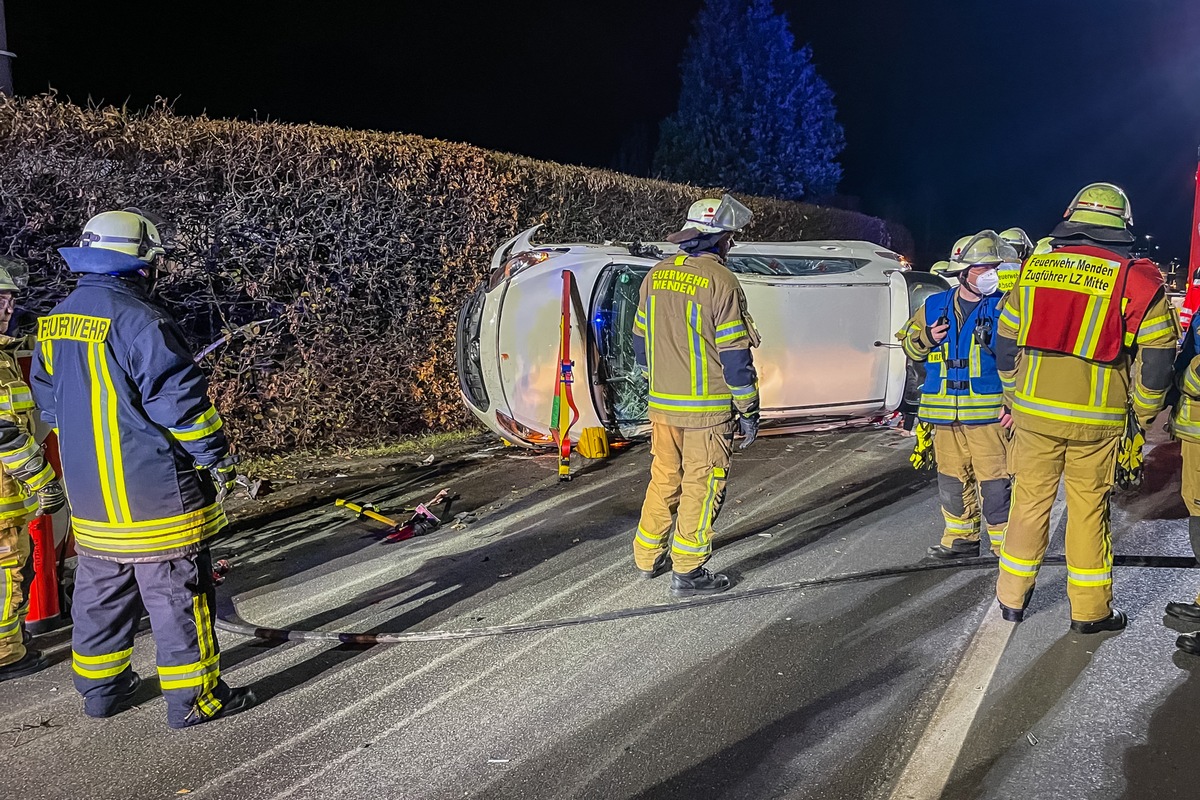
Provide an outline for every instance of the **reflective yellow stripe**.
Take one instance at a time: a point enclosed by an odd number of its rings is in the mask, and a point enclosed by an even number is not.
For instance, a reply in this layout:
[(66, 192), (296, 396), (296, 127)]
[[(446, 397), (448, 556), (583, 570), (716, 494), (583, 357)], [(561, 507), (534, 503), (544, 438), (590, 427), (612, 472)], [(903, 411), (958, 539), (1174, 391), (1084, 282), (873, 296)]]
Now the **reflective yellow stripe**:
[(0, 609), (0, 639), (19, 629), (19, 616), (12, 606), (16, 580), (15, 564), (10, 567), (6, 567), (0, 570), (3, 574), (4, 580), (4, 598), (3, 605)]
[(1200, 377), (1194, 367), (1190, 366), (1184, 371), (1183, 387), (1183, 391), (1194, 396), (1200, 396)]
[(1100, 426), (1114, 426), (1125, 425), (1126, 409), (1077, 404), (1032, 397), (1018, 391), (1015, 396), (1014, 408), (1035, 416), (1078, 424), (1084, 424)]
[(53, 359), (52, 340), (43, 340), (40, 344), (41, 348), (42, 360), (45, 369), (48, 375), (53, 375)]
[(142, 552), (159, 552), (193, 545), (215, 534), (227, 523), (224, 513), (220, 505), (214, 504), (205, 509), (165, 520), (155, 520), (139, 523), (130, 523), (126, 526), (98, 523), (78, 518), (73, 519), (75, 534), (78, 542), (85, 547), (94, 550), (119, 554)]
[(23, 437), (25, 443), (16, 449), (7, 451), (0, 452), (0, 463), (11, 470), (18, 468), (23, 465), (36, 455), (42, 451), (34, 440), (26, 434)]
[(961, 518), (951, 514), (944, 509), (941, 510), (944, 518), (946, 531), (950, 533), (959, 533), (974, 534), (980, 529), (980, 517), (966, 518)]
[(94, 665), (105, 664), (117, 660), (130, 658), (134, 649), (132, 647), (125, 650), (109, 654), (93, 656), (86, 656), (73, 652), (73, 658), (76, 662), (87, 665)]
[(1172, 314), (1167, 314), (1147, 320), (1144, 320), (1138, 330), (1136, 341), (1139, 344), (1144, 344), (1166, 331), (1174, 328), (1174, 320)]
[(170, 428), (171, 433), (178, 441), (196, 441), (212, 434), (221, 429), (223, 425), (223, 421), (214, 406), (210, 406), (208, 410), (201, 415), (191, 424), (180, 428)]
[(117, 504), (115, 500), (115, 481), (112, 476), (112, 468), (108, 456), (106, 442), (108, 438), (106, 428), (106, 420), (102, 400), (103, 385), (98, 366), (98, 344), (88, 345), (88, 365), (92, 412), (92, 422), (101, 493), (108, 521), (117, 521)]
[(118, 415), (117, 393), (109, 369), (107, 350), (103, 344), (96, 344), (100, 369), (106, 392), (107, 431), (111, 448), (112, 467), (120, 520), (126, 522), (132, 520), (126, 488)]
[(663, 545), (669, 533), (669, 530), (656, 538), (639, 525), (635, 539), (637, 544), (649, 549), (658, 549)]
[(90, 679), (101, 679), (115, 676), (120, 674), (129, 668), (132, 651), (132, 647), (115, 653), (90, 656), (82, 655), (76, 652), (72, 651), (73, 671), (83, 677)]

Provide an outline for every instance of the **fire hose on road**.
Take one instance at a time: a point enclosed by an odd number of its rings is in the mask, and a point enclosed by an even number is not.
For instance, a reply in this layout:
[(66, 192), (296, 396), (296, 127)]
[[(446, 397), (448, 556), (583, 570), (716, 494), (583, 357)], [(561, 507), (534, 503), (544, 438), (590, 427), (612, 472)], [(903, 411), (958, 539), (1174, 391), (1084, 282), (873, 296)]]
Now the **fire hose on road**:
[[(395, 633), (362, 633), (271, 628), (256, 625), (241, 618), (231, 597), (219, 600), (216, 627), (222, 631), (272, 641), (329, 641), (344, 644), (369, 645), (458, 640), (537, 632), (642, 617), (758, 598), (795, 591), (871, 581), (941, 570), (995, 568), (997, 561), (991, 557), (976, 557), (946, 562), (929, 561), (908, 565), (805, 579), (667, 603), (608, 611), (590, 615), (451, 630), (410, 631)], [(1114, 559), (1114, 566), (1153, 568), (1187, 569), (1198, 567), (1197, 560), (1191, 557), (1171, 556), (1117, 555)], [(1065, 565), (1064, 556), (1048, 556), (1042, 563), (1048, 565)]]

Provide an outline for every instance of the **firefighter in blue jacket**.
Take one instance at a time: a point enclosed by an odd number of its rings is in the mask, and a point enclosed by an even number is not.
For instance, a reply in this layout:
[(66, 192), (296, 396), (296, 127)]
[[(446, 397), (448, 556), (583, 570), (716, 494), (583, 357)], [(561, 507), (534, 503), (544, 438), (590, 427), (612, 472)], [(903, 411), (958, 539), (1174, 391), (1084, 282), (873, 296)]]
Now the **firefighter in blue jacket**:
[(256, 702), (250, 689), (230, 689), (220, 677), (219, 651), (213, 628), (215, 594), (208, 540), (226, 524), (220, 501), (234, 483), (236, 471), (218, 413), (207, 396), (207, 380), (191, 358), (177, 324), (150, 296), (165, 253), (155, 221), (136, 209), (101, 213), (87, 222), (78, 246), (59, 249), (72, 272), (80, 274), (77, 287), (39, 323), (32, 377), (33, 392), (44, 419), (58, 430), (64, 479), (72, 509), (78, 559), (72, 609), (74, 678), (89, 717), (110, 717), (131, 701), (141, 681), (130, 665), (134, 636), (144, 608), (149, 614), (157, 650), (158, 675), (171, 728), (182, 728), (239, 712)]
[(965, 558), (980, 555), (981, 517), (986, 525), (991, 551), (998, 554), (1007, 526), (1011, 490), (1007, 446), (1011, 418), (1003, 403), (1003, 387), (997, 370), (993, 348), (998, 324), (1000, 301), (998, 267), (1017, 261), (1016, 252), (992, 231), (982, 231), (955, 253), (942, 275), (957, 279), (958, 286), (930, 297), (897, 335), (910, 359), (926, 362), (926, 376), (918, 412), (919, 421), (932, 427), (944, 532), (940, 543), (929, 548), (928, 556), (943, 559)]

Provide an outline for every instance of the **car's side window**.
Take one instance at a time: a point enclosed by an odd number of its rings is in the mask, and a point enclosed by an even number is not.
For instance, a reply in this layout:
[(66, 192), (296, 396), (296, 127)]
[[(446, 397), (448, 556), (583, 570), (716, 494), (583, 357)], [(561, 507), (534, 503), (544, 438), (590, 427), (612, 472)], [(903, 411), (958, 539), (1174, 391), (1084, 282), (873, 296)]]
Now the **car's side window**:
[(648, 400), (646, 383), (635, 360), (633, 348), (633, 326), (639, 302), (640, 284), (650, 270), (648, 266), (616, 264), (609, 268), (609, 278), (598, 303), (595, 316), (596, 338), (603, 363), (606, 393), (617, 424), (640, 424), (648, 420)]

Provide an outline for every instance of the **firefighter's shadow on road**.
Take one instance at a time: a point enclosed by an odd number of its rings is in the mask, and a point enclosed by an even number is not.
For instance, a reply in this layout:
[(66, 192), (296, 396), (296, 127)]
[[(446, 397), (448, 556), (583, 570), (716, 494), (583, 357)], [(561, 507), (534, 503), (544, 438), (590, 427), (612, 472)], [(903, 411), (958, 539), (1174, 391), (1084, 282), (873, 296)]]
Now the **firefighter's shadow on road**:
[(968, 734), (966, 747), (959, 757), (943, 796), (957, 798), (980, 797), (989, 785), (998, 786), (1002, 783), (992, 773), (1015, 748), (1025, 747), (1024, 740), (1032, 746), (1038, 741), (1035, 728), (1069, 692), (1091, 662), (1094, 652), (1107, 635), (1093, 636), (1067, 634), (1056, 641), (1018, 675), (1009, 680), (1004, 689), (986, 698)]
[[(909, 469), (885, 471), (875, 477), (842, 485), (837, 494), (812, 509), (781, 508), (748, 528), (739, 527), (732, 535), (716, 537), (713, 549), (719, 551), (765, 534), (772, 535), (769, 546), (743, 556), (726, 567), (722, 564), (722, 570), (737, 575), (765, 566), (817, 542), (851, 523), (890, 508), (894, 510), (898, 502), (913, 501), (915, 491), (931, 483), (931, 475)], [(904, 553), (899, 553), (900, 560), (905, 562)], [(907, 561), (916, 561), (922, 553)]]
[[(835, 588), (815, 599), (795, 600), (792, 616), (771, 622), (745, 642), (735, 643), (700, 665), (684, 665), (677, 673), (648, 683), (643, 696), (627, 698), (604, 717), (580, 729), (548, 753), (486, 788), (489, 795), (507, 795), (506, 788), (560, 785), (562, 763), (575, 763), (573, 779), (585, 785), (563, 784), (564, 796), (653, 798), (736, 797), (772, 797), (811, 780), (811, 762), (824, 749), (840, 747), (838, 774), (825, 774), (813, 796), (863, 797), (897, 739), (895, 726), (867, 724), (867, 738), (851, 749), (840, 745), (862, 733), (859, 722), (882, 717), (903, 721), (899, 709), (911, 702), (935, 670), (920, 654), (923, 639), (940, 631), (965, 608), (975, 608), (990, 587), (986, 579), (953, 584), (957, 577), (944, 572), (908, 576), (864, 593), (861, 587)], [(778, 607), (746, 606), (746, 613), (778, 613)], [(593, 763), (578, 763), (581, 752), (593, 753)], [(828, 603), (839, 603), (840, 610), (828, 616)], [(686, 636), (688, 622), (681, 622), (680, 637)], [(664, 647), (670, 632), (656, 637)]]
[(1178, 651), (1174, 656), (1174, 664), (1186, 673), (1186, 679), (1159, 703), (1150, 720), (1144, 743), (1126, 751), (1124, 768), (1125, 788), (1120, 800), (1139, 800), (1150, 797), (1195, 797), (1197, 793), (1196, 760), (1196, 714), (1200, 704), (1200, 658)]

